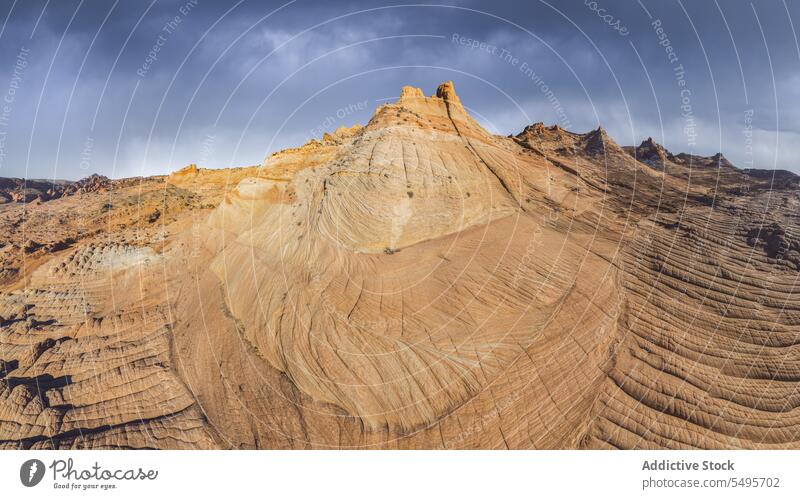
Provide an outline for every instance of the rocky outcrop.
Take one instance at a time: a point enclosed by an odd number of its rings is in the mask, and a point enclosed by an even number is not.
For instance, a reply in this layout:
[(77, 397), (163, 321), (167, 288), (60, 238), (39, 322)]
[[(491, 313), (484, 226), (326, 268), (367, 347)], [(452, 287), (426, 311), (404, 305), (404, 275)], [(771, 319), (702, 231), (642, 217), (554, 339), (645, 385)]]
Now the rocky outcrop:
[(650, 137), (648, 137), (637, 147), (633, 149), (632, 153), (637, 160), (641, 162), (657, 168), (662, 168), (667, 161), (673, 158), (672, 154), (661, 145), (657, 143)]

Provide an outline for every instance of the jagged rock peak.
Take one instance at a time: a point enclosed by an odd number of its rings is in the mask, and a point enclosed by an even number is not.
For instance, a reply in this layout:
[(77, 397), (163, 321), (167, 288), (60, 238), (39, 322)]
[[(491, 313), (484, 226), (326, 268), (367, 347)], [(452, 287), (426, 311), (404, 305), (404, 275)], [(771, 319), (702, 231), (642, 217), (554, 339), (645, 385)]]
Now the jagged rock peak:
[(648, 137), (648, 138), (642, 141), (639, 147), (642, 148), (659, 148), (663, 149), (663, 147), (655, 141), (652, 137)]
[(517, 136), (518, 138), (522, 138), (527, 135), (532, 135), (541, 136), (546, 135), (549, 137), (564, 135), (575, 135), (555, 124), (546, 127), (541, 121), (527, 126)]
[(400, 98), (402, 100), (407, 99), (420, 98), (424, 98), (425, 96), (422, 89), (416, 87), (410, 86), (403, 86), (401, 91)]
[(516, 136), (521, 138), (527, 134), (532, 134), (539, 135), (545, 132), (547, 129), (542, 122), (538, 122), (527, 126)]
[[(354, 124), (353, 126), (347, 127), (343, 125), (338, 127), (335, 131), (323, 133), (322, 143), (331, 143), (338, 144), (342, 142), (342, 140), (352, 137), (362, 130), (363, 126), (359, 124)], [(410, 86), (405, 88), (411, 88)]]
[(647, 137), (636, 149), (636, 155), (639, 160), (651, 160), (656, 159), (663, 162), (667, 159), (672, 157), (672, 154), (661, 145), (654, 141), (652, 137)]
[(598, 126), (598, 128), (590, 131), (585, 134), (587, 141), (600, 140), (604, 142), (614, 142), (610, 137), (606, 131), (602, 126)]
[(448, 81), (439, 85), (434, 95), (426, 96), (421, 89), (410, 86), (403, 87), (400, 93), (399, 99), (395, 102), (378, 107), (366, 127), (367, 130), (374, 130), (391, 126), (433, 126), (448, 128), (457, 127), (459, 133), (466, 133), (470, 131), (482, 136), (488, 135), (469, 114), (462, 104), (460, 99), (456, 92), (452, 81)]
[[(459, 98), (455, 91), (454, 85), (452, 81), (448, 81), (439, 85), (435, 93), (428, 98), (421, 89), (413, 86), (403, 86), (399, 98), (395, 104), (421, 114), (436, 113), (446, 110), (448, 106), (453, 110), (463, 111), (463, 107)], [(381, 111), (380, 107), (376, 112)]]
[(448, 104), (454, 104), (460, 107), (461, 103), (460, 99), (455, 91), (454, 85), (452, 81), (448, 81), (439, 85), (435, 93), (430, 98), (426, 97), (422, 89), (411, 86), (403, 86), (397, 103), (412, 108), (415, 106), (435, 105), (443, 101)]
[(602, 153), (609, 149), (621, 149), (611, 137), (607, 133), (603, 127), (599, 126), (598, 128), (589, 132), (585, 136), (585, 150), (590, 153)]
[(436, 97), (440, 98), (444, 100), (449, 103), (460, 104), (460, 99), (456, 93), (453, 82), (449, 80), (439, 85), (436, 92)]
[(733, 164), (726, 158), (724, 156), (721, 152), (716, 153), (711, 159), (719, 165), (719, 166), (724, 167), (733, 167)]

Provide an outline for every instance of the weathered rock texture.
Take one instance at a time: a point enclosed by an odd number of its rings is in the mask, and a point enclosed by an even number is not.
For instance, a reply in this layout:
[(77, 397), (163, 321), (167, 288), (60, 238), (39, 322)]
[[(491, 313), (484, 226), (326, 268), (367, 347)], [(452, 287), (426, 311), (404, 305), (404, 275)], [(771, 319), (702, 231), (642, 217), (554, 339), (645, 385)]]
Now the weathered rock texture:
[(795, 291), (800, 263), (798, 180), (793, 174), (738, 170), (720, 155), (709, 158), (670, 153), (650, 139), (638, 147), (620, 148), (602, 128), (582, 135), (535, 123), (515, 137), (491, 136), (469, 116), (449, 81), (428, 98), (418, 88), (404, 87), (398, 102), (380, 107), (366, 126), (340, 129), (306, 145), (270, 155), (260, 167), (208, 171), (192, 165), (167, 177), (112, 181), (40, 204), (9, 203), (1, 207), (0, 445), (7, 448), (686, 448), (799, 448), (800, 298)]

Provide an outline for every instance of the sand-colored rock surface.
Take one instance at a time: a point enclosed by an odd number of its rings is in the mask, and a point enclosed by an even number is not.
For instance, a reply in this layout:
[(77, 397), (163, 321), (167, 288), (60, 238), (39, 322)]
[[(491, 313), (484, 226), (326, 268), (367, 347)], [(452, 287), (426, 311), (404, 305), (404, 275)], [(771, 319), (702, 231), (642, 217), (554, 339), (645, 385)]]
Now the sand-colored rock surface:
[(466, 112), (450, 81), (430, 96), (406, 86), (397, 102), (379, 107), (367, 125), (342, 128), (299, 147), (272, 154), (258, 167), (209, 171), (191, 165), (166, 177), (109, 181), (100, 189), (77, 190), (45, 202), (0, 204), (0, 321), (0, 446), (7, 448), (686, 448), (797, 448), (800, 423), (798, 407), (800, 300), (795, 290), (800, 262), (798, 177), (737, 169), (720, 155), (708, 158), (671, 153), (650, 139), (636, 147), (619, 147), (602, 128), (582, 134), (536, 124), (509, 138), (489, 134)]

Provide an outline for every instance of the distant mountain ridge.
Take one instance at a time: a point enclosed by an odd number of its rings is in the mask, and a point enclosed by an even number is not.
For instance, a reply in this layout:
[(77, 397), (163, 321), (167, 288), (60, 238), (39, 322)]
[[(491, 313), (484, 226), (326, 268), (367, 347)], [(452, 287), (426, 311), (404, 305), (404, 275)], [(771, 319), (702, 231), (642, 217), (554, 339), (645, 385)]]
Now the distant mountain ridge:
[(10, 178), (0, 178), (0, 203), (17, 202), (27, 203), (33, 201), (47, 201), (79, 193), (93, 192), (108, 188), (110, 181), (107, 177), (97, 174), (93, 174), (78, 181), (58, 180), (45, 180)]

